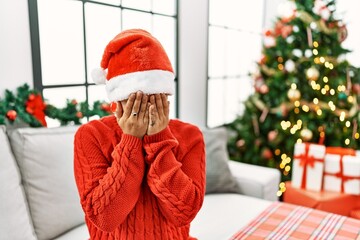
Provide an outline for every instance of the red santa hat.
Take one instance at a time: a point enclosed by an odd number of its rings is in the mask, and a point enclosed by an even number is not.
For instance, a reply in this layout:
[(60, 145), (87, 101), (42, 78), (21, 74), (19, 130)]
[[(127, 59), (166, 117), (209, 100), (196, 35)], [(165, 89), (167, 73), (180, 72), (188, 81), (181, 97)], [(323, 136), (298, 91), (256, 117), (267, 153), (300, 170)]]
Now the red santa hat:
[(165, 51), (160, 42), (145, 30), (137, 29), (126, 30), (117, 35), (114, 39), (109, 42), (104, 51), (101, 63), (101, 69), (94, 69), (92, 72), (92, 78), (96, 84), (106, 84), (106, 90), (110, 101), (120, 101), (128, 98), (130, 94), (139, 90), (146, 94), (166, 93), (171, 95), (174, 94), (174, 72), (170, 61)]

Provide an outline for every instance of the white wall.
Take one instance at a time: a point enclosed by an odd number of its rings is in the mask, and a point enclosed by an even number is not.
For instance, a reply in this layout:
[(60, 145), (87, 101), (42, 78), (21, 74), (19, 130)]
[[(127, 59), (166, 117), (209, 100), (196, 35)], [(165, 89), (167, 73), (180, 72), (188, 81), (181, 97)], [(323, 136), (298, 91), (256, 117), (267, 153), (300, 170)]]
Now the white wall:
[(29, 24), (28, 7), (28, 0), (0, 0), (0, 80), (0, 98), (2, 98), (4, 94), (4, 90), (7, 89), (13, 90), (17, 87), (27, 82), (31, 86), (33, 86), (33, 81), (30, 36)]

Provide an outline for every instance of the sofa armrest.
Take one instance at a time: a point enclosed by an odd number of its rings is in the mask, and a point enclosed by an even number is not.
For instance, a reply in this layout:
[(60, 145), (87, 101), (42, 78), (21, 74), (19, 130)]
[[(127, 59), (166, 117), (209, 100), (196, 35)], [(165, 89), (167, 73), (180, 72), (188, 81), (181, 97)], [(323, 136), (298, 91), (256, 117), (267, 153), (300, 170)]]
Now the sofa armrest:
[(276, 169), (258, 166), (229, 160), (229, 165), (231, 172), (237, 181), (241, 190), (241, 192), (245, 195), (251, 196), (267, 200), (275, 201), (278, 200), (277, 193), (279, 188), (280, 178), (280, 172)]

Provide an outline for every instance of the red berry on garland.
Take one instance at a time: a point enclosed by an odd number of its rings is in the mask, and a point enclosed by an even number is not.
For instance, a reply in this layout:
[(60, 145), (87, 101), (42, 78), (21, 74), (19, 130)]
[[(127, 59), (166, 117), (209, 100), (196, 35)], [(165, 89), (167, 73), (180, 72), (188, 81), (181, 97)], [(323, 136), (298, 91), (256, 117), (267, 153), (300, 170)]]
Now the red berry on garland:
[(80, 118), (84, 117), (83, 116), (82, 112), (78, 111), (76, 114), (76, 117), (80, 119)]
[(28, 98), (31, 102), (32, 101), (35, 99), (35, 95), (34, 94), (30, 94)]
[(70, 102), (72, 103), (70, 104), (77, 105), (78, 102), (74, 99)]
[(6, 115), (9, 120), (14, 121), (15, 120), (17, 116), (17, 112), (14, 110), (9, 110)]

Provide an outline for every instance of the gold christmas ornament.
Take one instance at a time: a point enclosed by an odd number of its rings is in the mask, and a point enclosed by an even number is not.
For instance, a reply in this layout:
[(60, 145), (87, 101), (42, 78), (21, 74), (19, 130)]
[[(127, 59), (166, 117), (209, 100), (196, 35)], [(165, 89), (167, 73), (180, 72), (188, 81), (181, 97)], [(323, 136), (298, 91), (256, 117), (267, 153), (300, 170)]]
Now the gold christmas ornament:
[(306, 142), (311, 140), (313, 136), (313, 135), (312, 131), (306, 128), (305, 128), (300, 131), (300, 135), (302, 139), (302, 140)]
[(317, 69), (314, 67), (310, 67), (310, 68), (306, 70), (306, 78), (311, 81), (311, 80), (313, 81), (317, 81), (319, 77), (320, 73), (319, 73), (318, 69)]
[(288, 97), (291, 102), (294, 102), (300, 99), (301, 98), (301, 94), (299, 90), (298, 89), (294, 89), (293, 88), (289, 89), (289, 90), (287, 94)]

